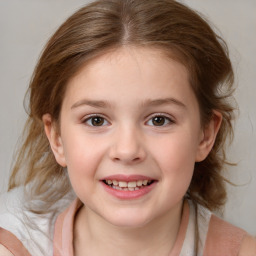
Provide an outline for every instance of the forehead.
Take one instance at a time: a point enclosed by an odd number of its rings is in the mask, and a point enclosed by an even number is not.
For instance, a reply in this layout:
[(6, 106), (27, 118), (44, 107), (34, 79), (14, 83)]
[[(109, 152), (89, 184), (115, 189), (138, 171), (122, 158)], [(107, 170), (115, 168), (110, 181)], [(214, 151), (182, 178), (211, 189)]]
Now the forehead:
[(128, 47), (126, 46), (109, 52), (92, 60), (82, 67), (78, 73), (69, 81), (64, 101), (71, 100), (87, 97), (92, 97), (99, 100), (106, 99), (111, 101), (120, 100), (132, 97), (138, 99), (152, 98), (152, 96), (157, 98), (166, 97), (168, 92), (172, 96), (182, 99), (193, 97), (193, 92), (189, 83), (189, 76), (187, 68), (176, 60), (166, 56), (164, 51), (157, 49), (137, 47)]

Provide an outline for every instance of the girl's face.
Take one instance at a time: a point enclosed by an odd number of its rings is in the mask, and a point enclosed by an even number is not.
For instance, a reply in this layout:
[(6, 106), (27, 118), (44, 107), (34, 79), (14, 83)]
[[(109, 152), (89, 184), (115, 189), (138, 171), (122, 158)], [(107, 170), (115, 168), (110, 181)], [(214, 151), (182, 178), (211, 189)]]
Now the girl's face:
[(142, 226), (163, 216), (169, 215), (181, 208), (182, 200), (189, 186), (193, 173), (195, 162), (203, 160), (207, 155), (210, 149), (207, 132), (201, 128), (198, 102), (189, 84), (188, 72), (184, 66), (173, 60), (168, 59), (159, 51), (145, 48), (129, 47), (124, 47), (93, 60), (74, 77), (69, 82), (63, 103), (61, 113), (60, 136), (50, 127), (48, 135), (57, 160), (62, 166), (67, 166), (71, 183), (76, 194), (86, 206), (89, 214), (95, 214), (104, 220), (118, 226), (131, 227), (137, 227)]

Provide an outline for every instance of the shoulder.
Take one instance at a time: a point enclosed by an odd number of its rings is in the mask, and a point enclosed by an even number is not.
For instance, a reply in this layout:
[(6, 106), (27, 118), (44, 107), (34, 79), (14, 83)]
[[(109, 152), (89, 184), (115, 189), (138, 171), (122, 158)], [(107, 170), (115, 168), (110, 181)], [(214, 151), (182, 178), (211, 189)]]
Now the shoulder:
[(19, 214), (21, 211), (21, 207), (22, 203), (20, 197), (21, 193), (20, 189), (14, 189), (13, 191), (7, 192), (0, 195), (0, 227), (7, 229), (11, 226), (16, 226), (18, 219)]
[(14, 256), (6, 247), (1, 244), (0, 245), (0, 256)]
[(24, 246), (20, 240), (12, 233), (7, 230), (0, 227), (0, 256), (7, 256), (11, 255), (20, 256), (32, 256)]
[[(21, 186), (10, 191), (0, 195), (0, 243), (10, 249), (23, 247), (33, 255), (47, 255), (44, 253), (40, 253), (48, 251), (52, 246), (52, 237), (54, 225), (53, 226), (54, 219), (52, 215), (39, 215), (33, 212), (26, 208), (26, 199), (25, 188)], [(20, 255), (19, 253), (14, 255)]]
[(58, 216), (73, 200), (72, 195), (68, 195), (55, 202), (51, 209), (47, 212), (42, 214), (38, 214), (32, 210), (35, 207), (39, 207), (45, 203), (40, 199), (30, 199), (30, 193), (29, 188), (23, 187), (21, 186), (6, 193), (0, 194), (0, 242), (8, 248), (11, 249), (7, 246), (9, 239), (6, 237), (12, 234), (17, 238), (31, 255), (41, 256), (52, 255), (54, 230), (55, 223)]
[(0, 252), (0, 256), (7, 256), (11, 255), (20, 256), (32, 256), (24, 246), (20, 240), (12, 233), (0, 227), (0, 247), (1, 245)]
[(217, 236), (218, 239), (225, 237), (228, 239), (233, 240), (231, 241), (242, 239), (246, 233), (245, 231), (220, 218), (213, 214), (212, 214), (209, 225), (209, 229), (208, 232), (211, 237)]
[(238, 256), (255, 256), (256, 254), (256, 238), (247, 234), (244, 238), (241, 245)]
[(245, 231), (231, 224), (212, 214), (209, 224), (206, 242), (205, 245), (204, 255), (212, 255), (212, 252), (216, 253), (216, 255), (238, 255), (239, 251), (244, 240), (247, 234)]

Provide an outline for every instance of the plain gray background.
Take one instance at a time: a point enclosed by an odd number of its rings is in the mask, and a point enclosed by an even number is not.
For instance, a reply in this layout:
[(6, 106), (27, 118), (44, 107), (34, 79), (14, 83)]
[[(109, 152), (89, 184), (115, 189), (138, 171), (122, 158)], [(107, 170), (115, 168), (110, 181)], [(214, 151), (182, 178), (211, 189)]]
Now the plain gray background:
[[(256, 14), (256, 0), (182, 0), (187, 4), (202, 13), (217, 27), (228, 44), (236, 75), (236, 99), (239, 105), (240, 113), (235, 125), (235, 139), (228, 153), (229, 160), (239, 163), (236, 167), (228, 168), (228, 177), (239, 186), (235, 187), (228, 186), (229, 198), (224, 213), (224, 218), (234, 224), (245, 229), (252, 234), (256, 235), (256, 130)], [(88, 1), (76, 0), (0, 0), (0, 118), (1, 122), (0, 129), (0, 192), (6, 191), (12, 157), (17, 141), (22, 131), (26, 116), (23, 106), (23, 98), (36, 62), (41, 51), (48, 38), (67, 17)]]

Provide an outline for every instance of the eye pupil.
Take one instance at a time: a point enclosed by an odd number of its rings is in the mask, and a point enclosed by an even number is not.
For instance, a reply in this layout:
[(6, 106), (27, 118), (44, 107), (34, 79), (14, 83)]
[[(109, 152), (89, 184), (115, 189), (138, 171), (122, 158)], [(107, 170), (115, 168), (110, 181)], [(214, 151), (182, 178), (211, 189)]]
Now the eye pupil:
[(165, 118), (160, 116), (155, 116), (157, 117), (154, 117), (152, 121), (154, 125), (159, 126), (160, 126), (164, 125), (165, 121)]
[(91, 121), (92, 121), (92, 125), (95, 126), (99, 126), (103, 125), (104, 121), (105, 120), (101, 117), (93, 117)]

